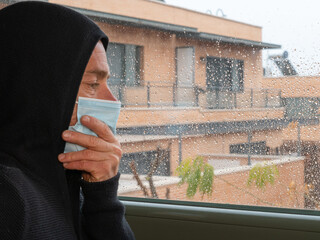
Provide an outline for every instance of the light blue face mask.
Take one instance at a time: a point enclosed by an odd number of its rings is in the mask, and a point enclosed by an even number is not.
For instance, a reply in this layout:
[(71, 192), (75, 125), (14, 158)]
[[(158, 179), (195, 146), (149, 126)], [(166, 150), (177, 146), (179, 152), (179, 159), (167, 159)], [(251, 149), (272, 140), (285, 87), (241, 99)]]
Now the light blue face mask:
[[(78, 120), (75, 126), (69, 126), (68, 130), (83, 133), (89, 135), (97, 136), (95, 133), (80, 123), (81, 116), (88, 115), (94, 117), (102, 121), (107, 124), (113, 133), (116, 134), (116, 124), (120, 113), (121, 103), (118, 101), (112, 101), (96, 99), (91, 98), (79, 97), (78, 101), (77, 118)], [(84, 147), (77, 145), (72, 143), (66, 142), (65, 149), (64, 153), (79, 151), (85, 149)]]

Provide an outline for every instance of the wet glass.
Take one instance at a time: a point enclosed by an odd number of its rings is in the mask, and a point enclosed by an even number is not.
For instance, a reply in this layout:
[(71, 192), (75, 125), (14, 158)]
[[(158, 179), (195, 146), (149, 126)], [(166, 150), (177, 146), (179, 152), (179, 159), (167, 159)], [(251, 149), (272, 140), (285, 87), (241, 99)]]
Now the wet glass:
[[(274, 1), (257, 4), (253, 1), (226, 1), (215, 6), (209, 1), (143, 1), (139, 0), (123, 1), (82, 1), (52, 0), (51, 2), (87, 10), (83, 12), (94, 20), (109, 37), (110, 41), (107, 54), (111, 75), (108, 83), (115, 96), (123, 103), (117, 129), (117, 137), (121, 143), (123, 151), (120, 167), (121, 176), (119, 191), (120, 196), (216, 203), (308, 209), (318, 210), (320, 206), (320, 171), (319, 167), (320, 147), (319, 123), (320, 79), (319, 15), (316, 11), (320, 5), (317, 1)], [(9, 1), (0, 1), (2, 7)]]

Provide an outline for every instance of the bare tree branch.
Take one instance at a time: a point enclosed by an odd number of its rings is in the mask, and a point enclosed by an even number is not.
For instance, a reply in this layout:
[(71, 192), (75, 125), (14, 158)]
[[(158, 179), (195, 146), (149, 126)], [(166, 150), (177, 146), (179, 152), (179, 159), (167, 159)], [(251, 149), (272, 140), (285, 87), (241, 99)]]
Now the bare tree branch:
[[(171, 146), (171, 143), (169, 143), (168, 147), (164, 150), (159, 147), (160, 146), (157, 147), (156, 156), (155, 160), (150, 163), (150, 170), (146, 176), (146, 180), (149, 182), (152, 198), (158, 198), (158, 195), (156, 191), (156, 188), (153, 181), (153, 175), (161, 163), (161, 162), (167, 158), (168, 158)], [(131, 169), (135, 179), (136, 179), (138, 185), (141, 189), (142, 190), (145, 197), (149, 197), (149, 195), (147, 189), (143, 184), (138, 173), (136, 169), (135, 161), (131, 161), (130, 166)], [(167, 189), (166, 196), (167, 199), (169, 199), (170, 189)]]
[(136, 178), (137, 183), (140, 187), (143, 192), (145, 197), (149, 197), (149, 195), (147, 191), (147, 189), (143, 184), (136, 170), (135, 162), (133, 161), (131, 161), (130, 166), (131, 169), (133, 173), (135, 180)]
[(161, 160), (161, 157), (162, 153), (160, 147), (157, 147), (156, 159), (151, 164), (150, 170), (146, 178), (147, 181), (149, 182), (151, 194), (152, 194), (152, 197), (157, 199), (158, 197), (155, 186), (154, 185), (153, 178), (153, 174), (156, 170), (160, 164)]
[(166, 199), (170, 199), (170, 188), (167, 187), (166, 190)]
[(146, 178), (147, 181), (149, 182), (150, 188), (151, 193), (153, 198), (158, 198), (157, 191), (156, 193), (156, 188), (154, 185), (153, 179), (153, 175), (154, 173), (161, 163), (166, 158), (171, 147), (171, 143), (170, 142), (167, 148), (168, 149), (162, 150), (158, 145), (157, 150), (156, 158), (151, 164), (150, 170)]

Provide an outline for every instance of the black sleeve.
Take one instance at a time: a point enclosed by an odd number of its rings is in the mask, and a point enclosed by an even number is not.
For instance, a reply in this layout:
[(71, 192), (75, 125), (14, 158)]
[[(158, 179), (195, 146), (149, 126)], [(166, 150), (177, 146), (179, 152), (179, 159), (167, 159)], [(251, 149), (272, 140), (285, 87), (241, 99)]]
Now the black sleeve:
[(118, 183), (120, 176), (119, 172), (116, 176), (106, 181), (91, 183), (82, 180), (81, 184), (84, 200), (82, 208), (83, 224), (83, 229), (90, 240), (105, 240), (109, 239), (116, 240), (116, 239), (127, 240), (135, 239), (134, 235), (131, 230), (124, 216), (125, 210), (124, 206), (119, 200), (117, 196)]
[(14, 240), (23, 239), (24, 225), (25, 221), (24, 206), (23, 200), (18, 193), (14, 186), (11, 184), (9, 179), (7, 179), (5, 174), (0, 171), (0, 236), (1, 240)]

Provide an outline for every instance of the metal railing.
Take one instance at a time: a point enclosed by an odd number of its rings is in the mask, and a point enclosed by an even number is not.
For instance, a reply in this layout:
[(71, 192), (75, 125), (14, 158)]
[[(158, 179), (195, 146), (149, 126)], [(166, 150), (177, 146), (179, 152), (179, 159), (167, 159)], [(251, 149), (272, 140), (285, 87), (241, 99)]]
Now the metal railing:
[(276, 108), (282, 106), (281, 95), (281, 90), (275, 89), (246, 89), (243, 91), (231, 91), (219, 88), (203, 89), (196, 86), (178, 86), (177, 84), (166, 82), (144, 82), (144, 85), (134, 86), (128, 86), (114, 85), (110, 86), (112, 92), (122, 103), (123, 107), (161, 107), (165, 106), (176, 107), (199, 107), (207, 109), (232, 109), (255, 108)]
[(234, 109), (257, 108), (276, 108), (282, 106), (281, 95), (281, 90), (275, 89), (248, 89), (241, 91), (231, 91), (223, 90), (216, 88), (205, 91), (205, 96), (206, 94), (205, 108), (212, 109)]

